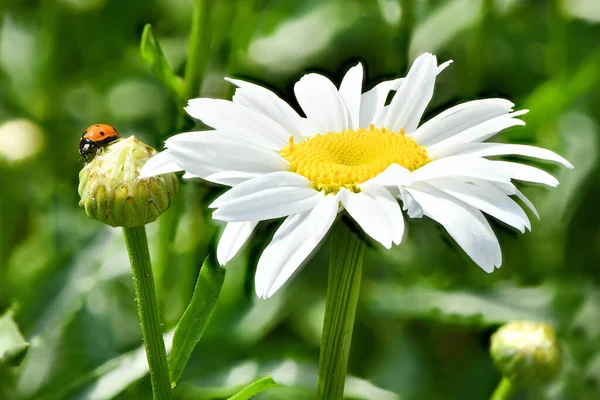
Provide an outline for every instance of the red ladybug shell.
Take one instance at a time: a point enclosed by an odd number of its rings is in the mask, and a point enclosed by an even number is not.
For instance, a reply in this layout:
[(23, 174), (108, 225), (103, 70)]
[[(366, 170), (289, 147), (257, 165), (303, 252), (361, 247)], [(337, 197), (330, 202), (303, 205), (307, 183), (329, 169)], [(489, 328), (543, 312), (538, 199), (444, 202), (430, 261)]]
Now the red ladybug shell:
[(79, 149), (80, 155), (87, 159), (89, 155), (95, 153), (100, 148), (117, 139), (119, 135), (116, 129), (109, 125), (105, 124), (94, 124), (86, 129), (86, 130), (80, 139)]
[(108, 138), (112, 138), (112, 140), (116, 139), (119, 135), (115, 128), (109, 125), (105, 124), (96, 124), (87, 128), (83, 135), (83, 137), (95, 142), (100, 142)]

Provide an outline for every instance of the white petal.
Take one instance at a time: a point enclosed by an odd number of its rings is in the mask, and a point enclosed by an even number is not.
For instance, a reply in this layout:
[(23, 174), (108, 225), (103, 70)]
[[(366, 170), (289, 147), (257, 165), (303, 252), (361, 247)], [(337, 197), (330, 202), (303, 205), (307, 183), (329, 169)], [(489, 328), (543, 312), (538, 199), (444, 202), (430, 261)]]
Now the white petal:
[(517, 180), (531, 182), (539, 183), (553, 187), (557, 187), (559, 183), (557, 179), (545, 171), (538, 168), (527, 165), (517, 163), (502, 161), (490, 161), (511, 172), (512, 178)]
[(185, 110), (193, 117), (202, 121), (207, 125), (219, 130), (230, 132), (237, 135), (247, 141), (272, 150), (279, 150), (288, 144), (290, 135), (284, 128), (272, 119), (259, 112), (252, 109), (230, 101), (218, 99), (200, 98), (190, 100)]
[[(381, 127), (385, 122), (385, 120), (389, 106), (384, 106), (390, 91), (397, 91), (406, 78), (398, 78), (400, 79), (391, 80), (382, 82), (369, 91), (363, 94), (361, 101), (361, 109), (360, 122), (359, 126), (363, 128), (368, 128), (371, 123)], [(440, 73), (453, 62), (450, 60), (438, 66), (436, 70), (436, 74)]]
[(295, 273), (327, 233), (335, 220), (338, 209), (338, 197), (330, 193), (322, 199), (312, 211), (294, 215), (287, 218), (275, 234), (273, 239), (264, 251), (258, 263), (255, 281), (257, 296), (267, 298), (272, 296)]
[(220, 238), (217, 249), (217, 259), (221, 265), (224, 265), (232, 259), (246, 242), (256, 226), (259, 223), (250, 221), (248, 222), (232, 222), (227, 224)]
[(516, 186), (511, 182), (499, 183), (501, 182), (490, 182), (482, 180), (474, 179), (468, 179), (467, 181), (473, 182), (474, 183), (478, 185), (482, 182), (487, 182), (491, 184), (498, 189), (504, 193), (508, 195), (515, 195), (517, 190)]
[(455, 180), (447, 180), (443, 181), (429, 181), (428, 183), (450, 195), (500, 220), (524, 233), (526, 228), (531, 230), (531, 225), (525, 213), (518, 204), (507, 195), (488, 182), (481, 181), (477, 184)]
[(537, 210), (533, 204), (522, 192), (517, 189), (516, 188), (515, 194), (533, 213), (538, 219), (540, 218)]
[(215, 200), (209, 207), (219, 207), (213, 214), (214, 219), (230, 222), (255, 221), (278, 218), (306, 211), (314, 207), (324, 197), (324, 193), (315, 191), (305, 177), (289, 172), (280, 172), (266, 175), (246, 181), (234, 187)]
[(236, 103), (240, 104), (257, 111), (269, 117), (286, 129), (290, 136), (294, 136), (296, 140), (301, 140), (306, 132), (305, 122), (292, 107), (270, 90), (255, 84), (237, 79), (225, 78), (225, 79), (238, 87), (232, 100)]
[(403, 204), (403, 210), (405, 210), (410, 218), (422, 218), (424, 214), (423, 215), (423, 210), (421, 206), (406, 189), (401, 187), (400, 190), (400, 196), (402, 200)]
[(523, 193), (518, 190), (513, 183), (508, 183), (490, 182), (479, 180), (471, 180), (477, 185), (481, 186), (483, 182), (490, 184), (502, 192), (508, 195), (513, 196), (513, 195), (520, 199), (533, 213), (539, 220), (539, 215), (536, 209), (533, 204), (528, 198), (523, 195)]
[(559, 155), (549, 150), (542, 148), (533, 146), (516, 144), (490, 143), (458, 143), (447, 148), (440, 152), (433, 152), (428, 149), (428, 153), (431, 158), (436, 158), (445, 157), (453, 155), (467, 155), (483, 157), (505, 155), (517, 155), (557, 162), (569, 168), (574, 168), (571, 163)]
[(474, 262), (487, 272), (492, 272), (495, 267), (500, 267), (502, 260), (500, 245), (491, 227), (480, 211), (460, 201), (455, 199), (439, 190), (430, 186), (421, 184), (418, 188), (414, 187), (406, 189), (422, 207), (425, 215), (441, 224), (449, 234)]
[(339, 196), (336, 194), (329, 194), (323, 197), (308, 217), (306, 223), (306, 229), (309, 235), (317, 237), (323, 237), (327, 232), (329, 228), (332, 224), (339, 211)]
[[(376, 120), (376, 116), (381, 113), (384, 108), (386, 100), (390, 91), (397, 90), (405, 79), (403, 77), (398, 79), (381, 82), (370, 90), (361, 95), (361, 99), (360, 112), (359, 127), (368, 128), (371, 123)], [(383, 119), (382, 114), (378, 118)]]
[(515, 104), (507, 100), (496, 98), (491, 99), (485, 99), (466, 102), (450, 108), (437, 115), (419, 127), (413, 134), (413, 138), (421, 145), (429, 146), (436, 143), (453, 136), (458, 133), (482, 123), (493, 118), (509, 113)]
[(295, 84), (294, 90), (297, 100), (316, 132), (315, 133), (341, 132), (347, 130), (349, 126), (348, 119), (348, 111), (343, 100), (334, 84), (327, 78), (318, 74), (312, 73), (304, 76)]
[(393, 243), (398, 245), (402, 241), (402, 237), (404, 232), (404, 218), (398, 202), (386, 188), (373, 185), (360, 185), (363, 192), (373, 198), (381, 209), (387, 216), (391, 228), (392, 240)]
[(437, 65), (436, 57), (431, 54), (427, 53), (417, 58), (413, 64), (404, 81), (392, 100), (387, 111), (383, 125), (388, 129), (398, 133), (402, 127), (406, 133), (411, 133), (416, 129), (421, 118), (432, 96), (435, 82)]
[(242, 183), (238, 185), (234, 188), (228, 191), (213, 201), (209, 207), (213, 208), (220, 207), (227, 204), (232, 201), (236, 201), (238, 198), (247, 196), (268, 188), (286, 187), (294, 187), (308, 189), (312, 189), (312, 182), (303, 176), (289, 171), (281, 171), (260, 176)]
[(285, 262), (289, 259), (289, 254), (301, 246), (305, 238), (300, 238), (298, 232), (303, 232), (297, 228), (305, 221), (310, 213), (310, 211), (305, 212), (292, 215), (287, 217), (275, 233), (273, 238), (260, 257), (255, 274), (255, 287), (256, 293), (259, 298), (266, 298), (267, 294), (273, 283), (281, 271)]
[(361, 105), (361, 99), (363, 76), (363, 67), (361, 63), (359, 63), (350, 69), (349, 69), (342, 80), (339, 90), (340, 95), (344, 101), (348, 110), (349, 124), (349, 128), (354, 130), (358, 129)]
[(212, 214), (213, 219), (229, 222), (239, 222), (249, 220), (266, 220), (280, 218), (311, 209), (324, 197), (324, 193), (315, 191), (311, 189), (299, 188), (271, 188), (239, 199), (217, 209)]
[(370, 196), (362, 192), (356, 193), (350, 191), (343, 188), (339, 192), (341, 202), (350, 215), (361, 227), (367, 234), (380, 243), (386, 248), (390, 248), (392, 244), (392, 236), (393, 238), (392, 228), (387, 215), (379, 206), (379, 204)]
[(453, 156), (435, 160), (412, 172), (415, 181), (426, 181), (430, 179), (435, 179), (447, 177), (468, 177), (481, 179), (500, 182), (509, 182), (512, 176), (511, 172), (499, 165), (495, 164), (496, 162), (477, 157), (465, 156)]
[(252, 173), (240, 171), (222, 171), (220, 172), (213, 173), (204, 177), (205, 180), (215, 183), (228, 186), (236, 186), (245, 181), (261, 176), (263, 174), (256, 173)]
[(199, 176), (192, 174), (188, 172), (186, 172), (182, 177), (182, 179), (187, 179), (185, 180), (199, 178)]
[(457, 143), (478, 142), (485, 141), (499, 132), (510, 127), (517, 126), (522, 126), (526, 124), (521, 120), (514, 118), (527, 112), (529, 110), (522, 110), (516, 112), (493, 118), (474, 126), (445, 139), (432, 145), (427, 148), (428, 153), (434, 154), (438, 154), (442, 152), (447, 148)]
[(363, 183), (362, 185), (392, 186), (409, 186), (414, 182), (413, 174), (407, 169), (397, 164), (392, 164), (381, 173), (375, 177)]
[(289, 166), (288, 162), (276, 152), (247, 143), (239, 142), (220, 136), (218, 131), (209, 131), (205, 132), (193, 132), (176, 135), (167, 140), (166, 144), (173, 159), (188, 172), (203, 178), (211, 174), (224, 171), (238, 171), (257, 174), (263, 174), (276, 171), (288, 170)]
[(449, 60), (437, 66), (436, 72), (438, 75), (447, 68), (447, 67), (453, 63), (453, 60)]
[(146, 178), (167, 173), (183, 171), (183, 168), (176, 164), (168, 150), (163, 151), (155, 155), (146, 162), (140, 171), (139, 178)]

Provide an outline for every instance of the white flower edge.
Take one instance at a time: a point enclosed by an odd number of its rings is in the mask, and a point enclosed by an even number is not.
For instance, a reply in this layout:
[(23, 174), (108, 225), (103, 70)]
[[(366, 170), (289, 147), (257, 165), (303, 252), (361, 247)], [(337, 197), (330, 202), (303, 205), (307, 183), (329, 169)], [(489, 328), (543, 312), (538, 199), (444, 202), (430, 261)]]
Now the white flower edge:
[[(232, 187), (213, 203), (213, 218), (228, 222), (217, 248), (218, 261), (224, 266), (240, 250), (260, 221), (286, 217), (259, 259), (255, 281), (257, 296), (265, 298), (272, 296), (297, 271), (326, 235), (339, 211), (345, 209), (367, 234), (386, 248), (401, 242), (404, 231), (403, 209), (410, 218), (430, 217), (440, 223), (470, 258), (487, 273), (501, 266), (502, 258), (498, 241), (483, 212), (523, 232), (532, 228), (524, 210), (509, 196), (515, 196), (537, 215), (534, 206), (512, 183), (517, 180), (556, 186), (559, 182), (544, 170), (518, 163), (486, 160), (489, 156), (518, 155), (559, 163), (569, 168), (573, 167), (567, 160), (548, 150), (532, 146), (484, 142), (504, 129), (525, 124), (518, 118), (528, 110), (513, 111), (514, 103), (504, 99), (485, 99), (466, 102), (446, 110), (419, 126), (420, 119), (432, 97), (436, 76), (451, 63), (438, 64), (434, 55), (427, 53), (417, 58), (406, 77), (382, 82), (369, 91), (362, 93), (364, 70), (360, 63), (351, 68), (343, 78), (339, 89), (326, 77), (313, 73), (305, 75), (293, 86), (296, 97), (306, 117), (301, 116), (273, 92), (254, 83), (227, 79), (238, 87), (232, 101), (213, 99), (191, 99), (185, 111), (212, 127), (214, 131), (183, 133), (167, 140), (165, 150), (150, 161), (142, 170), (142, 177), (184, 170), (186, 178), (197, 177)], [(394, 163), (378, 176), (360, 185), (359, 194), (342, 188), (337, 194), (325, 194), (314, 189), (306, 178), (287, 171), (287, 162), (279, 153), (292, 136), (298, 142), (318, 132), (341, 132), (348, 129), (367, 128), (371, 124), (398, 132), (401, 128), (419, 144), (427, 146), (428, 154), (434, 161), (412, 172)], [(385, 105), (386, 97), (396, 91), (389, 105)]]

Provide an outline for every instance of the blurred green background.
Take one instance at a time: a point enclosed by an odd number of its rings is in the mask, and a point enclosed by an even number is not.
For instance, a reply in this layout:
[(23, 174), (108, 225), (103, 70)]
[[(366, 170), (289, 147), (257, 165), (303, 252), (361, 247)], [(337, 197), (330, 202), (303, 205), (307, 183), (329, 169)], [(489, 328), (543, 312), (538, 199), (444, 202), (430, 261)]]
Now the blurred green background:
[[(556, 328), (563, 349), (564, 365), (560, 377), (548, 387), (520, 391), (519, 399), (600, 399), (600, 173), (598, 165), (600, 111), (600, 1), (596, 0), (237, 0), (214, 0), (210, 20), (210, 49), (202, 96), (228, 98), (233, 91), (223, 76), (241, 77), (268, 85), (293, 104), (292, 84), (308, 71), (322, 71), (338, 82), (343, 72), (358, 59), (367, 65), (367, 87), (405, 73), (410, 62), (423, 51), (434, 51), (440, 61), (456, 61), (440, 77), (426, 119), (446, 107), (478, 97), (505, 97), (532, 111), (524, 117), (528, 126), (504, 132), (496, 140), (536, 144), (556, 151), (576, 165), (572, 171), (541, 163), (562, 182), (556, 190), (532, 186), (523, 189), (539, 208), (540, 222), (532, 214), (533, 232), (523, 235), (495, 221), (494, 226), (503, 247), (503, 267), (489, 276), (468, 259), (439, 226), (427, 219), (411, 220), (403, 244), (388, 251), (374, 244), (367, 251), (346, 394), (354, 399), (486, 399), (500, 379), (487, 353), (490, 334), (502, 323), (516, 319), (549, 321)], [(144, 24), (150, 22), (173, 70), (183, 73), (193, 0), (1, 0), (0, 5), (0, 316), (0, 343), (20, 330), (30, 346), (27, 352), (0, 355), (0, 399), (150, 399), (130, 269), (120, 230), (109, 228), (87, 218), (78, 205), (79, 137), (88, 125), (101, 122), (113, 125), (125, 136), (134, 135), (160, 149), (164, 139), (175, 132), (181, 109), (140, 56), (139, 45)], [(283, 386), (258, 395), (262, 399), (311, 399), (314, 395), (327, 272), (327, 243), (297, 277), (269, 301), (255, 299), (252, 284), (256, 259), (277, 225), (261, 224), (250, 245), (229, 265), (218, 307), (174, 394), (177, 399), (214, 399), (227, 397), (255, 379), (270, 373)], [(199, 268), (221, 226), (214, 224), (204, 206), (222, 190), (200, 182), (184, 182), (173, 209), (148, 227), (165, 332), (172, 331), (191, 296)]]

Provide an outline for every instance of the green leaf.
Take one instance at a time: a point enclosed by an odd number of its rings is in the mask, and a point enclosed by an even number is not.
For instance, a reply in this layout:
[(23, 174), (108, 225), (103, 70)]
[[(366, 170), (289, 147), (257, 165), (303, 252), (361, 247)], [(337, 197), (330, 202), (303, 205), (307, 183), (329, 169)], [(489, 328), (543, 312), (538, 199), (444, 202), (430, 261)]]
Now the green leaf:
[[(185, 380), (177, 388), (178, 397), (184, 399), (200, 399), (225, 398), (238, 392), (260, 377), (267, 375), (272, 376), (277, 385), (270, 391), (264, 394), (266, 398), (315, 398), (317, 386), (317, 367), (315, 363), (308, 361), (300, 361), (288, 358), (274, 360), (270, 359), (260, 360), (252, 359), (233, 365), (224, 365), (210, 374), (204, 374), (192, 380)], [(347, 375), (344, 394), (346, 398), (357, 399), (399, 400), (400, 398), (397, 394), (384, 389), (367, 380)], [(279, 395), (278, 391), (286, 391), (290, 392), (303, 393), (301, 397)]]
[(23, 362), (19, 384), (19, 392), (24, 397), (33, 397), (36, 392), (53, 380), (56, 365), (60, 356), (59, 351), (60, 344), (67, 328), (82, 308), (88, 296), (101, 282), (118, 277), (129, 276), (127, 256), (123, 240), (120, 231), (106, 226), (96, 232), (87, 243), (80, 246), (78, 254), (72, 258), (65, 268), (65, 273), (61, 278), (62, 287), (54, 287), (55, 294), (43, 311), (37, 318), (37, 322), (31, 331), (31, 336), (37, 339), (32, 343), (27, 357)]
[(174, 387), (179, 379), (196, 345), (202, 337), (204, 333), (217, 302), (224, 281), (225, 273), (225, 269), (221, 268), (216, 261), (214, 255), (209, 255), (205, 260), (200, 272), (194, 291), (192, 298), (186, 310), (177, 325), (173, 340), (173, 346), (168, 360), (171, 377), (171, 384)]
[[(413, 34), (409, 49), (410, 58), (414, 59), (419, 55), (427, 51), (435, 52), (446, 47), (450, 43), (455, 40), (456, 36), (481, 20), (483, 15), (484, 1), (480, 0), (452, 0), (442, 4), (420, 21)], [(501, 15), (508, 15), (519, 3), (514, 0), (506, 0), (495, 6), (495, 12)]]
[(537, 86), (531, 93), (524, 102), (524, 108), (537, 111), (527, 116), (526, 121), (528, 130), (533, 131), (556, 120), (560, 116), (576, 101), (582, 96), (596, 86), (600, 80), (600, 76), (597, 72), (600, 67), (600, 46), (597, 46), (590, 50), (586, 59), (579, 64), (577, 68), (570, 71), (567, 78), (560, 76), (545, 82)]
[[(63, 386), (57, 391), (45, 391), (46, 395), (39, 398), (42, 400), (57, 400), (66, 398), (70, 398), (76, 400), (92, 399), (101, 400), (109, 400), (114, 398), (135, 382), (145, 377), (148, 373), (148, 365), (147, 358), (144, 346), (143, 345), (135, 349), (111, 359), (91, 371)], [(167, 352), (171, 349), (173, 330), (163, 335)], [(69, 395), (76, 390), (77, 394)]]
[(12, 317), (12, 312), (10, 311), (0, 318), (0, 366), (7, 364), (14, 366), (18, 366), (23, 359), (29, 347), (29, 343), (25, 341), (18, 327)]
[(366, 291), (364, 298), (374, 314), (382, 318), (422, 318), (451, 323), (485, 327), (504, 323), (514, 320), (527, 320), (557, 322), (560, 317), (555, 313), (552, 306), (557, 294), (555, 288), (551, 285), (543, 285), (535, 287), (523, 288), (505, 285), (480, 291), (460, 290), (451, 291), (420, 287), (403, 287), (393, 284), (371, 284)]
[(182, 100), (183, 81), (180, 77), (176, 76), (165, 57), (158, 41), (154, 35), (152, 29), (151, 24), (146, 24), (144, 28), (140, 45), (141, 54), (144, 59), (151, 67), (152, 71), (173, 94), (177, 100)]
[(261, 378), (247, 386), (229, 398), (229, 400), (245, 400), (249, 399), (256, 394), (260, 392), (268, 389), (276, 385), (276, 383), (269, 374), (268, 376)]

